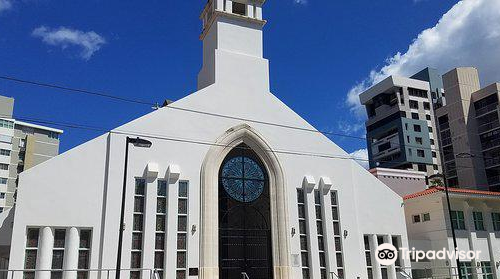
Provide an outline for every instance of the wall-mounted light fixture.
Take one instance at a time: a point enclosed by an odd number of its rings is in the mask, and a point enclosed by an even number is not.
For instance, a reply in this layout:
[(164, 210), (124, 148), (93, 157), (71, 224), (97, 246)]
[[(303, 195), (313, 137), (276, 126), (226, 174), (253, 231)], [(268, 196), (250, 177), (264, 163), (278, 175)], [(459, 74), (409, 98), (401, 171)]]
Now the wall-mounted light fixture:
[(291, 229), (291, 233), (292, 237), (296, 234), (296, 230), (295, 227), (292, 227)]
[(191, 231), (193, 235), (197, 230), (197, 226), (194, 224), (193, 223)]
[(343, 235), (345, 240), (348, 236), (348, 230), (344, 230)]

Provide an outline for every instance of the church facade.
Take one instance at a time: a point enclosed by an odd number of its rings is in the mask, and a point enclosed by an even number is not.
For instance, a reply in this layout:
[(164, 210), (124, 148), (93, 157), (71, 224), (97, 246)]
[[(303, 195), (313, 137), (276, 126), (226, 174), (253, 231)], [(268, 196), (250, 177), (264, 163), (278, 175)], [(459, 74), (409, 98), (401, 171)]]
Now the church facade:
[[(119, 243), (119, 230), (123, 232), (119, 278), (193, 278), (214, 279), (363, 278), (397, 278), (397, 266), (409, 266), (409, 262), (400, 259), (394, 266), (380, 266), (375, 259), (375, 250), (380, 243), (391, 243), (398, 247), (406, 247), (408, 243), (401, 198), (351, 159), (347, 153), (315, 129), (270, 92), (268, 60), (263, 58), (263, 0), (210, 0), (202, 12), (203, 66), (198, 78), (198, 91), (60, 155), (21, 174), (14, 224), (9, 269), (20, 270), (13, 278), (66, 278), (115, 278)], [(145, 139), (152, 144), (147, 147), (130, 144), (127, 139)], [(123, 227), (120, 222), (122, 194), (125, 198)], [(124, 159), (129, 148), (127, 166)], [(124, 179), (128, 187), (122, 192)]]

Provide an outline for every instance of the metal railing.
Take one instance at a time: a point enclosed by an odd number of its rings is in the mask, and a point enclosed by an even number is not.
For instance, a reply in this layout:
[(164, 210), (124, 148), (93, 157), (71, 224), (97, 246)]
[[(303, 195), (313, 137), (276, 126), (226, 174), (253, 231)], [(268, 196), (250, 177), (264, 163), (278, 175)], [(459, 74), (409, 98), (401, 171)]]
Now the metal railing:
[(490, 272), (484, 272), (485, 269), (481, 267), (471, 266), (466, 268), (463, 266), (461, 270), (462, 274), (461, 278), (460, 278), (457, 267), (441, 267), (419, 268), (413, 268), (409, 267), (399, 268), (401, 267), (396, 268), (396, 273), (407, 279), (458, 279), (489, 278), (493, 278), (494, 274), (491, 265)]
[[(0, 279), (13, 279), (32, 278), (24, 276), (32, 274), (34, 279), (36, 274), (66, 273), (75, 274), (75, 278), (79, 275), (83, 275), (77, 278), (96, 279), (111, 279), (115, 278), (116, 274), (116, 269), (10, 269), (0, 269)], [(135, 269), (122, 269), (120, 278), (127, 279), (131, 278), (129, 274), (132, 272), (140, 272), (142, 276), (139, 278), (146, 279), (163, 279), (162, 274), (162, 270), (141, 268)]]

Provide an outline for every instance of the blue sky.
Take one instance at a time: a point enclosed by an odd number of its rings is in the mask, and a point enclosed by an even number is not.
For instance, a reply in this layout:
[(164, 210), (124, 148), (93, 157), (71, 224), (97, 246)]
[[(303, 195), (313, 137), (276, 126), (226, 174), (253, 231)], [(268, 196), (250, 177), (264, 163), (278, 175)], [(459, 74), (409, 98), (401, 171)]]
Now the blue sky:
[[(481, 51), (490, 54), (499, 51), (497, 41), (500, 36), (492, 28), (468, 43), (457, 43), (450, 40), (453, 35), (476, 26), (485, 26), (487, 18), (498, 28), (500, 16), (490, 11), (500, 0), (465, 0), (457, 5), (457, 0), (370, 0), (348, 1), (302, 0), (268, 0), (264, 8), (264, 15), (268, 22), (265, 28), (265, 57), (270, 60), (271, 85), (273, 93), (320, 130), (359, 135), (364, 135), (363, 116), (354, 97), (359, 91), (388, 74), (407, 74), (429, 64), (445, 71), (462, 63), (483, 66), (486, 70), (487, 81), (500, 80), (493, 68), (500, 68), (498, 58), (480, 60), (469, 54), (478, 47), (473, 44), (490, 40), (488, 46)], [(93, 90), (153, 102), (161, 102), (165, 99), (177, 100), (196, 90), (196, 75), (201, 67), (201, 43), (198, 39), (201, 27), (198, 16), (206, 1), (167, 0), (128, 1), (102, 0), (73, 1), (51, 0), (0, 0), (0, 74)], [(18, 84), (0, 80), (0, 94), (16, 98), (15, 116), (35, 118), (105, 127), (110, 129), (152, 111), (148, 106), (112, 101), (100, 98), (68, 94), (59, 91)], [(65, 151), (98, 135), (100, 132), (65, 128), (60, 151)], [(335, 142), (350, 152), (365, 148), (365, 142), (348, 138), (332, 137)], [(430, 61), (421, 58), (423, 54), (434, 52), (436, 42), (454, 45)], [(69, 36), (63, 40), (54, 36), (55, 31)], [(465, 23), (457, 30), (456, 22)], [(428, 34), (421, 32), (434, 27)]]

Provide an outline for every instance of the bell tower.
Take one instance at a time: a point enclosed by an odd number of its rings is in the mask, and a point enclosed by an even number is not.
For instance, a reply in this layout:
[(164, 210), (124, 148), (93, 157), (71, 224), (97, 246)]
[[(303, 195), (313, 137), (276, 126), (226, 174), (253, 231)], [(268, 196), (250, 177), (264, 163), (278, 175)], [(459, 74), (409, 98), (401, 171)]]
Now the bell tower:
[(263, 19), (262, 6), (266, 0), (209, 0), (200, 16), (203, 23), (203, 30), (200, 37), (203, 43), (203, 66), (198, 76), (198, 90), (216, 83), (229, 88), (238, 84), (253, 87), (252, 89), (269, 90), (268, 61), (263, 58), (263, 28), (266, 23)]

